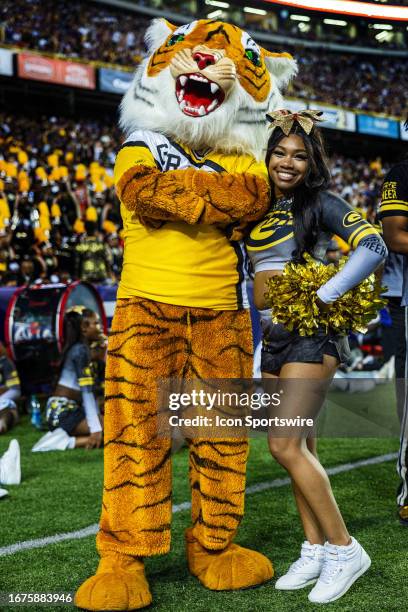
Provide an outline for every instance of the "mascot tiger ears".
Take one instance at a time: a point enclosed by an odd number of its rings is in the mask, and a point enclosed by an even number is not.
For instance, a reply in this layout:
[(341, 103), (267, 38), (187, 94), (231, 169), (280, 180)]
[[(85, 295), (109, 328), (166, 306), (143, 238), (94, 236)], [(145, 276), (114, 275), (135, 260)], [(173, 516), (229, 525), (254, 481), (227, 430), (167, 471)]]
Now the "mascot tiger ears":
[(287, 53), (273, 53), (260, 47), (247, 33), (236, 26), (219, 21), (198, 20), (177, 28), (164, 19), (154, 19), (145, 36), (149, 55), (140, 65), (136, 72), (133, 82), (122, 102), (121, 111), (121, 126), (128, 134), (137, 129), (146, 129), (162, 133), (171, 138), (175, 138), (198, 149), (209, 147), (218, 151), (251, 153), (258, 159), (262, 156), (267, 134), (265, 127), (265, 113), (283, 106), (280, 91), (297, 72), (296, 61)]

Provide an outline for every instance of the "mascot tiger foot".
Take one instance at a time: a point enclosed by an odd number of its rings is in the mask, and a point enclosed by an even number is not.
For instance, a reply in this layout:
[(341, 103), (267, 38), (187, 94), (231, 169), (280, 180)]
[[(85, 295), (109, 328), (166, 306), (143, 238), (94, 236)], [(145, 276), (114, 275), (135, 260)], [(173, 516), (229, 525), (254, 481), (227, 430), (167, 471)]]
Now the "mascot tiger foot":
[(85, 581), (76, 592), (74, 603), (80, 609), (99, 612), (128, 611), (140, 609), (150, 605), (152, 598), (144, 571), (144, 564), (141, 559), (112, 552), (101, 559), (96, 574)]
[(237, 590), (257, 586), (271, 579), (274, 574), (273, 566), (265, 556), (255, 551), (230, 543), (225, 550), (214, 551), (204, 548), (193, 535), (191, 528), (186, 531), (186, 545), (188, 565), (191, 574), (197, 577), (204, 586), (212, 590)]

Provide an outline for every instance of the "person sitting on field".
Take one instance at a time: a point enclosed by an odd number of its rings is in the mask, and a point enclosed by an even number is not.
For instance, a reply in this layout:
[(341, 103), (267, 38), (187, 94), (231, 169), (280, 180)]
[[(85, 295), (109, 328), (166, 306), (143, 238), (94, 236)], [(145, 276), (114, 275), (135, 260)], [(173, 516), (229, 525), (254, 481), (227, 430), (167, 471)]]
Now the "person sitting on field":
[(101, 337), (100, 323), (96, 314), (91, 310), (82, 306), (73, 306), (66, 314), (64, 318), (64, 344), (62, 354), (60, 371), (57, 385), (52, 395), (48, 400), (46, 410), (46, 418), (50, 431), (33, 447), (33, 451), (62, 450), (77, 448), (100, 448), (102, 441), (102, 425), (93, 389), (93, 379), (91, 371), (91, 356), (90, 345)]
[(7, 432), (18, 422), (18, 414), (16, 402), (21, 397), (20, 381), (14, 364), (7, 354), (4, 344), (0, 341), (0, 434)]

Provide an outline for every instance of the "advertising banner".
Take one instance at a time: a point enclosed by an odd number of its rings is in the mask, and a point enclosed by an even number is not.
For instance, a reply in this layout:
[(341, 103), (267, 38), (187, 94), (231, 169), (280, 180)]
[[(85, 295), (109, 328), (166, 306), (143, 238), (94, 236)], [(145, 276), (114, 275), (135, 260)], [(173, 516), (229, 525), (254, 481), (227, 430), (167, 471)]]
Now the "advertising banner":
[(326, 120), (322, 123), (322, 127), (335, 129), (352, 132), (356, 131), (356, 117), (353, 112), (313, 102), (308, 105), (310, 109), (323, 111), (323, 119)]
[(5, 49), (0, 49), (0, 75), (13, 76), (13, 52), (9, 50)]
[(129, 87), (133, 77), (133, 73), (120, 70), (101, 68), (99, 71), (99, 88), (101, 91), (123, 95)]
[(393, 138), (399, 138), (399, 121), (383, 117), (378, 117), (371, 115), (358, 114), (358, 130), (360, 133)]
[(29, 79), (44, 81), (57, 84), (88, 89), (95, 89), (95, 69), (91, 66), (84, 64), (54, 59), (27, 53), (20, 53), (18, 56), (18, 76)]

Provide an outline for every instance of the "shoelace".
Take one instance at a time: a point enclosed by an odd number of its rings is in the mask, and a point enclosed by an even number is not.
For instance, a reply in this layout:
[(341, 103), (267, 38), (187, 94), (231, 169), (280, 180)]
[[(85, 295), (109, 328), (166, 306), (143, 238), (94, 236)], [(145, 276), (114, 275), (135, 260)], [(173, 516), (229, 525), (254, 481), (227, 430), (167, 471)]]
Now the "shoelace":
[(327, 584), (331, 582), (340, 571), (342, 570), (347, 559), (347, 554), (336, 551), (330, 551), (326, 550), (326, 553), (322, 570), (319, 580)]
[(313, 560), (315, 555), (313, 547), (303, 544), (301, 550), (301, 554), (300, 558), (293, 563), (290, 567), (289, 571), (295, 571), (302, 568)]

